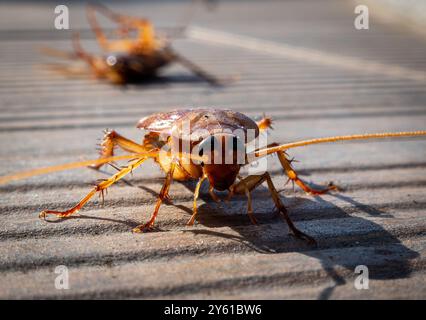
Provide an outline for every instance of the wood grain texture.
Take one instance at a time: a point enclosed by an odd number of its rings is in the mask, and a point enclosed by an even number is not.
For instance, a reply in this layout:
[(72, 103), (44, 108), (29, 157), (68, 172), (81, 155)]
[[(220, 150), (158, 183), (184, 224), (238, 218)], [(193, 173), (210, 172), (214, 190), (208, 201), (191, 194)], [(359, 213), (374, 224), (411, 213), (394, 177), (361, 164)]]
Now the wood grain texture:
[[(343, 191), (320, 197), (310, 197), (288, 186), (275, 157), (268, 158), (268, 168), (297, 227), (318, 239), (319, 248), (313, 248), (289, 235), (287, 226), (276, 214), (266, 186), (253, 193), (255, 214), (261, 225), (252, 226), (245, 212), (245, 197), (235, 198), (229, 203), (214, 204), (203, 187), (199, 204), (199, 222), (192, 228), (184, 226), (191, 214), (193, 184), (172, 184), (170, 193), (174, 202), (161, 207), (156, 232), (134, 235), (129, 230), (150, 217), (164, 174), (150, 161), (110, 189), (103, 207), (96, 197), (76, 216), (62, 221), (49, 223), (38, 219), (38, 213), (45, 209), (66, 209), (85, 195), (93, 182), (115, 172), (111, 167), (99, 172), (87, 169), (56, 173), (0, 186), (0, 298), (177, 298), (341, 299), (426, 298), (426, 199), (426, 141), (421, 139), (340, 143), (296, 149), (289, 152), (300, 162), (294, 164), (304, 180), (320, 186), (333, 180)], [(44, 45), (70, 49), (69, 32), (53, 30), (53, 7), (48, 3), (3, 2), (0, 6), (0, 174), (96, 157), (95, 146), (104, 128), (111, 128), (130, 138), (140, 141), (143, 133), (135, 128), (139, 119), (154, 112), (171, 110), (177, 107), (211, 106), (235, 110), (256, 118), (264, 112), (276, 121), (269, 142), (284, 142), (330, 135), (388, 131), (424, 130), (426, 126), (426, 91), (424, 82), (303, 61), (190, 38), (177, 40), (174, 45), (179, 52), (218, 76), (239, 75), (240, 81), (220, 89), (210, 87), (179, 66), (173, 66), (165, 70), (161, 79), (147, 85), (119, 88), (84, 76), (70, 79), (45, 69), (43, 65), (51, 60), (38, 54), (37, 47)], [(371, 30), (357, 32), (353, 27), (353, 3), (335, 0), (307, 0), (303, 1), (221, 2), (215, 12), (200, 11), (194, 22), (195, 26), (287, 45), (303, 50), (312, 50), (426, 73), (426, 41), (406, 29), (371, 21)], [(159, 27), (170, 28), (186, 8), (181, 2), (110, 3), (122, 12), (150, 16)], [(70, 6), (73, 30), (81, 30), (84, 48), (96, 51), (96, 45), (85, 21), (84, 6), (78, 2)], [(370, 272), (370, 290), (357, 290), (354, 286), (356, 265), (367, 265)], [(56, 290), (54, 268), (62, 264), (69, 268), (70, 290)]]

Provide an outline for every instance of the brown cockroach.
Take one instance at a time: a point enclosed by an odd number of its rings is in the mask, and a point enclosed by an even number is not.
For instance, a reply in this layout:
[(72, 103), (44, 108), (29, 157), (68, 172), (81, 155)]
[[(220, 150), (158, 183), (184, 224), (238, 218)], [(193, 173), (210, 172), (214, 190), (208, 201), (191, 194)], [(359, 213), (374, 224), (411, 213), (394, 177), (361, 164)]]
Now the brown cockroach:
[[(115, 84), (121, 84), (136, 83), (154, 78), (160, 69), (174, 62), (179, 63), (201, 78), (213, 85), (219, 85), (225, 82), (218, 79), (172, 49), (171, 45), (168, 39), (157, 34), (151, 22), (147, 19), (128, 16), (115, 13), (100, 4), (87, 5), (87, 17), (99, 45), (104, 54), (94, 55), (87, 52), (81, 46), (78, 33), (73, 33), (73, 42), (74, 52), (70, 53), (51, 48), (42, 48), (43, 52), (49, 55), (72, 59), (79, 59), (85, 61), (96, 78), (106, 79)], [(120, 38), (113, 40), (109, 40), (95, 18), (97, 11), (117, 24), (117, 32)], [(71, 68), (51, 65), (52, 68), (69, 73), (73, 73)], [(136, 32), (135, 37), (131, 36), (132, 32)]]
[[(300, 179), (285, 151), (292, 148), (314, 144), (339, 141), (379, 138), (425, 136), (426, 131), (366, 134), (328, 137), (283, 144), (272, 143), (264, 147), (255, 148), (249, 153), (246, 147), (264, 131), (271, 127), (271, 119), (266, 117), (256, 122), (241, 113), (228, 110), (205, 108), (203, 109), (186, 109), (154, 114), (139, 120), (137, 127), (147, 131), (141, 144), (130, 140), (113, 131), (106, 131), (101, 146), (101, 154), (99, 160), (90, 160), (23, 172), (0, 178), (0, 184), (34, 175), (91, 165), (94, 169), (115, 160), (132, 159), (129, 163), (109, 178), (96, 185), (77, 205), (66, 211), (54, 211), (48, 210), (41, 212), (40, 217), (44, 218), (48, 215), (55, 215), (59, 217), (67, 217), (77, 212), (97, 193), (105, 190), (150, 158), (155, 160), (166, 174), (165, 181), (162, 187), (153, 213), (149, 221), (134, 228), (132, 232), (142, 232), (150, 230), (153, 226), (162, 202), (169, 197), (168, 192), (172, 181), (198, 180), (194, 192), (193, 213), (187, 224), (192, 226), (197, 216), (197, 200), (202, 183), (207, 179), (209, 183), (209, 193), (215, 201), (220, 200), (214, 191), (228, 191), (228, 199), (235, 195), (247, 195), (247, 212), (252, 223), (257, 224), (253, 213), (250, 192), (266, 181), (275, 205), (295, 236), (306, 240), (311, 243), (315, 243), (314, 239), (301, 231), (293, 224), (268, 172), (243, 177), (239, 174), (241, 168), (267, 155), (276, 154), (283, 169), (288, 178), (309, 194), (320, 195), (337, 188), (331, 184), (321, 189), (313, 189)], [(115, 146), (131, 154), (127, 155), (114, 156)]]

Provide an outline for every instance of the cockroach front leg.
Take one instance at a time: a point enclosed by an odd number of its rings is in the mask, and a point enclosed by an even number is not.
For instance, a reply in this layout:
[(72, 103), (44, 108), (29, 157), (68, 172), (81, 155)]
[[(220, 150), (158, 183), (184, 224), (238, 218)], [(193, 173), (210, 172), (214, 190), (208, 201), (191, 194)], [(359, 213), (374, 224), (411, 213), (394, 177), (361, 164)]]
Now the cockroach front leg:
[(257, 220), (254, 216), (252, 207), (251, 190), (252, 190), (258, 185), (252, 185), (254, 184), (248, 185), (246, 181), (246, 180), (238, 176), (240, 182), (230, 189), (230, 198), (232, 194), (240, 194), (245, 193), (245, 194), (247, 198), (247, 213), (250, 219), (253, 224), (257, 224)]
[(193, 213), (190, 219), (187, 223), (188, 226), (192, 226), (194, 223), (198, 212), (197, 207), (197, 201), (199, 194), (200, 189), (202, 184), (206, 178), (206, 176), (204, 176), (200, 178), (197, 184), (194, 192), (193, 209)]
[[(114, 147), (118, 146), (125, 151), (132, 153), (143, 153), (148, 151), (144, 146), (123, 137), (113, 130), (105, 130), (103, 139), (101, 144), (100, 159), (110, 157), (114, 155)], [(91, 165), (92, 168), (98, 169), (104, 164), (99, 164), (97, 165)]]
[[(313, 195), (321, 195), (326, 193), (332, 190), (338, 190), (337, 186), (330, 183), (330, 185), (323, 189), (318, 189), (312, 188), (305, 184), (298, 176), (296, 172), (291, 165), (292, 161), (288, 159), (284, 151), (278, 151), (277, 154), (282, 167), (290, 180), (297, 184), (297, 185), (307, 193)], [(272, 147), (280, 145), (276, 143), (272, 143), (266, 147)]]
[(312, 195), (321, 195), (326, 193), (332, 190), (337, 190), (337, 186), (333, 185), (331, 182), (329, 186), (328, 186), (323, 189), (315, 189), (310, 187), (303, 182), (298, 176), (296, 172), (292, 167), (291, 164), (291, 160), (288, 159), (283, 151), (278, 151), (277, 154), (280, 162), (282, 166), (290, 180), (294, 181), (295, 183), (307, 193), (311, 194)]
[(150, 219), (147, 223), (139, 225), (132, 230), (132, 232), (137, 233), (148, 231), (153, 227), (154, 223), (159, 211), (160, 207), (163, 202), (167, 197), (170, 186), (173, 179), (173, 175), (176, 165), (177, 164), (173, 161), (172, 161), (164, 183), (160, 192), (159, 196), (157, 200), (156, 206), (152, 215)]
[(97, 192), (102, 192), (110, 186), (122, 178), (136, 168), (142, 164), (148, 157), (145, 157), (134, 160), (128, 166), (124, 168), (112, 176), (108, 179), (103, 181), (94, 187), (77, 205), (70, 209), (65, 211), (58, 211), (46, 210), (41, 212), (39, 216), (40, 218), (44, 218), (48, 215), (55, 215), (62, 218), (70, 216), (70, 215), (79, 211)]
[(209, 188), (209, 193), (213, 201), (218, 202), (220, 202), (220, 198), (215, 194), (213, 186), (210, 185)]
[(302, 239), (307, 240), (309, 244), (316, 244), (315, 239), (296, 228), (289, 216), (287, 211), (284, 205), (281, 200), (279, 195), (273, 183), (269, 173), (265, 172), (264, 174), (260, 175), (255, 175), (249, 176), (241, 180), (240, 182), (233, 186), (233, 192), (236, 194), (246, 194), (247, 190), (252, 191), (264, 182), (266, 181), (275, 205), (278, 209), (294, 235), (298, 238)]

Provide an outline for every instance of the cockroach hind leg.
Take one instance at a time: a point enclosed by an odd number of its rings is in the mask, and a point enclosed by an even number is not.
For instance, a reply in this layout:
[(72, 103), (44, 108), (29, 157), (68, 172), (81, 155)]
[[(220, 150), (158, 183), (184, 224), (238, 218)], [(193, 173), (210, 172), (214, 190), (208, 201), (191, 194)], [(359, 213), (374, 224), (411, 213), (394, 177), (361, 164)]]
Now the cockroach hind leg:
[(188, 69), (193, 73), (202, 79), (203, 79), (211, 85), (219, 87), (225, 86), (227, 83), (227, 81), (223, 79), (216, 78), (216, 77), (210, 74), (194, 63), (188, 59), (174, 52), (173, 57), (175, 61), (180, 63), (180, 64)]
[(307, 241), (308, 244), (312, 246), (318, 246), (318, 244), (316, 240), (312, 237), (295, 228), (293, 229), (291, 229), (290, 235), (293, 236), (298, 239), (302, 240)]
[(149, 232), (154, 230), (154, 224), (149, 222), (144, 224), (139, 225), (136, 227), (132, 229), (132, 233), (142, 233)]
[(62, 218), (61, 219), (69, 217), (72, 214), (77, 214), (77, 212), (71, 212), (65, 211), (63, 212), (59, 211), (45, 210), (39, 213), (39, 218), (44, 220), (47, 221), (46, 218), (48, 215), (54, 215), (58, 218)]

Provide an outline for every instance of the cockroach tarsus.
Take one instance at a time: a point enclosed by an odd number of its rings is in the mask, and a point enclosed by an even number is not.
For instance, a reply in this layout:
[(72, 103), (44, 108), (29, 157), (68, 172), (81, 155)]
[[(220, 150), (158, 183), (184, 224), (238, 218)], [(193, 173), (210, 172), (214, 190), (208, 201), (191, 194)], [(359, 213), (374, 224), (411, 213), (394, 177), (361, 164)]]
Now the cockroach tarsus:
[[(73, 33), (73, 42), (74, 52), (65, 52), (51, 48), (43, 48), (43, 52), (49, 55), (72, 59), (79, 59), (87, 63), (95, 77), (108, 80), (116, 84), (137, 83), (155, 77), (160, 69), (174, 62), (179, 63), (201, 78), (213, 85), (223, 85), (227, 80), (218, 79), (172, 49), (169, 40), (157, 34), (151, 22), (147, 19), (128, 16), (114, 13), (106, 7), (100, 4), (92, 4), (87, 6), (87, 18), (94, 33), (98, 44), (104, 54), (94, 55), (87, 52), (81, 47), (79, 33)], [(100, 13), (117, 24), (117, 30), (120, 39), (109, 40), (96, 19), (96, 13)], [(69, 74), (73, 73), (72, 69), (62, 66), (52, 66), (53, 68)], [(130, 37), (132, 32), (136, 32), (136, 36)]]
[[(193, 214), (186, 225), (193, 225), (197, 217), (197, 201), (203, 181), (209, 180), (209, 193), (215, 202), (219, 200), (214, 190), (228, 191), (228, 198), (238, 195), (247, 195), (247, 213), (252, 223), (257, 224), (252, 207), (251, 192), (265, 182), (276, 207), (294, 235), (313, 244), (316, 240), (298, 229), (293, 223), (268, 172), (242, 177), (240, 173), (241, 168), (262, 157), (272, 154), (276, 154), (285, 174), (293, 182), (308, 194), (321, 195), (337, 188), (332, 184), (320, 189), (312, 188), (299, 178), (291, 163), (292, 161), (284, 151), (292, 148), (329, 142), (378, 138), (426, 136), (426, 131), (366, 134), (330, 137), (299, 141), (285, 144), (272, 143), (247, 153), (247, 145), (262, 132), (271, 127), (271, 118), (265, 117), (257, 123), (243, 114), (229, 110), (206, 108), (203, 109), (186, 109), (154, 114), (140, 120), (137, 127), (147, 131), (141, 144), (128, 139), (113, 130), (106, 131), (101, 144), (100, 159), (91, 160), (38, 169), (0, 177), (0, 184), (40, 174), (91, 165), (98, 169), (103, 165), (115, 160), (132, 159), (127, 165), (118, 169), (117, 173), (97, 184), (78, 204), (66, 211), (57, 211), (47, 210), (40, 213), (41, 218), (51, 215), (67, 217), (77, 212), (97, 193), (103, 191), (141, 165), (148, 159), (153, 159), (167, 175), (160, 192), (153, 212), (149, 221), (134, 228), (133, 232), (142, 232), (150, 230), (153, 226), (162, 202), (169, 197), (169, 189), (173, 180), (183, 181), (198, 180), (195, 188), (193, 202)], [(173, 152), (173, 146), (184, 144), (183, 139), (188, 139), (190, 150), (180, 150)], [(180, 133), (186, 122), (190, 124), (190, 135), (174, 135)], [(129, 154), (114, 156), (116, 146)], [(241, 129), (246, 136), (242, 137), (233, 133), (235, 129)], [(205, 130), (196, 139), (192, 134), (197, 130)], [(232, 162), (225, 162), (225, 154), (230, 155)], [(242, 163), (236, 160), (242, 153), (244, 159)], [(248, 131), (253, 130), (254, 135), (249, 139)], [(226, 146), (223, 152), (217, 146)]]

